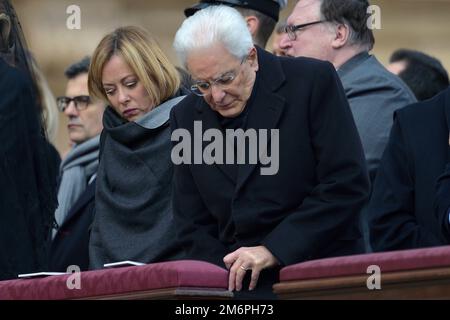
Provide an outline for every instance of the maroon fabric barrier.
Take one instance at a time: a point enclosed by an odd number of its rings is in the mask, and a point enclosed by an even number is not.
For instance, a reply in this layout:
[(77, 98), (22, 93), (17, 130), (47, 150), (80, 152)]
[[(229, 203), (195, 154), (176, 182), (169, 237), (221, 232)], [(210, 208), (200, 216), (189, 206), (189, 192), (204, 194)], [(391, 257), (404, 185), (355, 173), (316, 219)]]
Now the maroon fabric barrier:
[(280, 281), (287, 281), (317, 279), (344, 276), (367, 274), (367, 268), (372, 265), (380, 266), (381, 272), (390, 272), (436, 268), (441, 267), (450, 266), (450, 246), (442, 246), (430, 248), (385, 252), (330, 258), (310, 261), (288, 266), (284, 268), (280, 271)]
[(71, 299), (120, 294), (168, 288), (209, 288), (228, 289), (228, 271), (213, 264), (199, 261), (184, 260), (177, 261), (111, 269), (105, 269), (80, 273), (80, 279), (81, 289), (68, 289), (67, 282), (70, 275), (61, 275), (35, 279), (23, 279), (4, 281), (0, 281), (0, 299), (24, 299), (28, 300), (43, 299)]

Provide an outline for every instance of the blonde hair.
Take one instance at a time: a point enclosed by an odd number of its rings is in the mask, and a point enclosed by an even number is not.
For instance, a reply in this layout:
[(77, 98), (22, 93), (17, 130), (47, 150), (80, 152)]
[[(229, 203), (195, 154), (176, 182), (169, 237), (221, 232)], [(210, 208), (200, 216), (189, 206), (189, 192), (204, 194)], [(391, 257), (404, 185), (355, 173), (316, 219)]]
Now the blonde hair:
[(180, 77), (176, 69), (170, 62), (154, 38), (149, 35), (144, 29), (132, 26), (128, 26), (119, 28), (104, 37), (96, 48), (92, 57), (89, 70), (88, 83), (89, 91), (92, 96), (108, 103), (108, 98), (102, 84), (102, 73), (105, 65), (114, 54), (122, 57), (143, 84), (155, 105), (157, 106), (172, 96), (179, 90), (180, 84)]
[(58, 129), (59, 121), (59, 114), (55, 98), (45, 77), (34, 59), (30, 57), (31, 67), (34, 74), (36, 81), (36, 85), (39, 92), (39, 96), (42, 115), (47, 136), (49, 140), (53, 143), (55, 143)]

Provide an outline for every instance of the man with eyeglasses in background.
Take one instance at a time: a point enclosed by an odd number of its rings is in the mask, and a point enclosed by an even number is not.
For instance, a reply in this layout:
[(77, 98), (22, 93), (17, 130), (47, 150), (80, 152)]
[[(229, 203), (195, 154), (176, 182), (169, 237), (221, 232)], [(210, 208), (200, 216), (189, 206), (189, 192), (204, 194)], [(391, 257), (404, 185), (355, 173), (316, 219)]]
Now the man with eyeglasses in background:
[(60, 178), (58, 190), (58, 207), (55, 212), (55, 221), (52, 233), (52, 243), (50, 263), (52, 271), (65, 271), (69, 265), (77, 265), (83, 270), (87, 270), (89, 263), (88, 253), (89, 233), (89, 226), (91, 225), (94, 213), (94, 202), (96, 173), (98, 165), (99, 145), (99, 137), (103, 128), (102, 118), (105, 107), (104, 103), (92, 100), (89, 95), (88, 88), (88, 73), (90, 61), (90, 57), (86, 57), (80, 61), (70, 66), (65, 72), (67, 79), (66, 96), (57, 98), (58, 107), (68, 118), (68, 128), (69, 138), (73, 146), (61, 164), (60, 171)]
[[(208, 151), (197, 150), (206, 141), (198, 141), (198, 128), (201, 123), (205, 136), (213, 132), (220, 137), (209, 138), (217, 145), (216, 154), (221, 153), (226, 161), (174, 163), (173, 208), (178, 239), (185, 249), (187, 258), (207, 261), (229, 269), (229, 290), (236, 291), (237, 298), (273, 298), (272, 286), (277, 280), (280, 267), (311, 259), (360, 253), (364, 248), (358, 225), (358, 214), (369, 193), (369, 182), (361, 144), (348, 103), (335, 70), (330, 63), (316, 60), (279, 58), (253, 45), (251, 35), (242, 16), (235, 10), (226, 6), (213, 6), (202, 10), (185, 21), (175, 36), (174, 47), (183, 65), (194, 80), (193, 93), (172, 109), (170, 123), (174, 133), (194, 137), (193, 150), (183, 150), (183, 156), (203, 159)], [(277, 153), (277, 170), (266, 175), (262, 171), (267, 164), (261, 161), (252, 162), (249, 158), (256, 148), (259, 154), (274, 157)], [(220, 138), (221, 132), (255, 132), (258, 142), (248, 136), (239, 142), (239, 137)], [(262, 146), (261, 132), (265, 132), (269, 137)]]
[(281, 48), (279, 43), (281, 39), (284, 34), (286, 27), (286, 22), (280, 22), (282, 23), (278, 23), (272, 37), (272, 53), (277, 56), (286, 56), (285, 52)]
[[(324, 60), (331, 62), (336, 68), (348, 99), (363, 146), (370, 176), (372, 183), (375, 178), (382, 154), (388, 141), (389, 133), (392, 126), (394, 111), (416, 101), (415, 96), (405, 84), (396, 76), (390, 73), (373, 55), (369, 54), (375, 43), (373, 32), (369, 27), (370, 17), (368, 10), (370, 3), (366, 0), (299, 0), (288, 19), (285, 33), (280, 42), (280, 46), (288, 56), (298, 57), (302, 56)], [(363, 226), (366, 239), (366, 250), (371, 251), (368, 241), (368, 228), (363, 217)]]
[(387, 142), (395, 110), (416, 101), (414, 95), (406, 85), (397, 77), (389, 73), (373, 55), (369, 54), (375, 43), (373, 32), (368, 26), (370, 15), (367, 11), (370, 4), (368, 0), (299, 0), (288, 19), (284, 35), (280, 42), (280, 46), (288, 56), (298, 57), (300, 56), (329, 61), (334, 65), (343, 84), (362, 142), (371, 178), (373, 180), (383, 151)]

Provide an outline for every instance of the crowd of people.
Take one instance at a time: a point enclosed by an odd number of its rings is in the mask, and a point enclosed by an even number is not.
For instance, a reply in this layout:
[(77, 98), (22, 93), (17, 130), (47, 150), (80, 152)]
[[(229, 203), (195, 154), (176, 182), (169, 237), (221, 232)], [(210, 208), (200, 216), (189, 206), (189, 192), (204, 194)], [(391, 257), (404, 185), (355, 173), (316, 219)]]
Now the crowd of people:
[[(375, 44), (374, 32), (366, 25), (368, 0), (299, 0), (285, 22), (279, 22), (279, 14), (288, 1), (260, 0), (203, 0), (184, 11), (186, 18), (175, 35), (173, 46), (183, 68), (174, 65), (148, 31), (136, 26), (121, 27), (106, 35), (90, 55), (66, 68), (66, 94), (55, 99), (58, 108), (67, 118), (71, 150), (61, 158), (52, 145), (49, 133), (56, 125), (47, 119), (55, 104), (48, 101), (48, 86), (37, 70), (24, 41), (18, 18), (8, 0), (0, 1), (0, 136), (0, 280), (16, 278), (18, 274), (39, 271), (64, 271), (74, 264), (82, 270), (99, 269), (108, 263), (128, 260), (145, 263), (190, 259), (206, 261), (229, 270), (229, 287), (237, 298), (274, 298), (272, 288), (283, 266), (314, 259), (363, 253), (444, 245), (450, 242), (450, 94), (448, 73), (439, 61), (425, 53), (404, 49), (393, 53), (389, 67), (384, 67), (371, 52)], [(273, 32), (273, 53), (264, 50)], [(269, 151), (274, 170), (267, 170)], [(251, 157), (256, 147), (259, 158)]]

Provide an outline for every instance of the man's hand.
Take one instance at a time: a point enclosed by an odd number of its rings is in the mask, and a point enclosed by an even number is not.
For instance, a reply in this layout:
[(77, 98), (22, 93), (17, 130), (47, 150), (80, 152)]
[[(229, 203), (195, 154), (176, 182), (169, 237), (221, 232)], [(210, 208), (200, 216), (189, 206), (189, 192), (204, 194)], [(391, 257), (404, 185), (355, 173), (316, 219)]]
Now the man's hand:
[(275, 266), (279, 264), (277, 260), (267, 248), (263, 246), (259, 246), (255, 247), (243, 247), (225, 256), (223, 260), (226, 266), (230, 271), (229, 278), (229, 292), (234, 290), (239, 291), (242, 289), (242, 281), (247, 271), (251, 271), (251, 281), (249, 286), (249, 290), (253, 290), (255, 288), (258, 281), (261, 270)]

